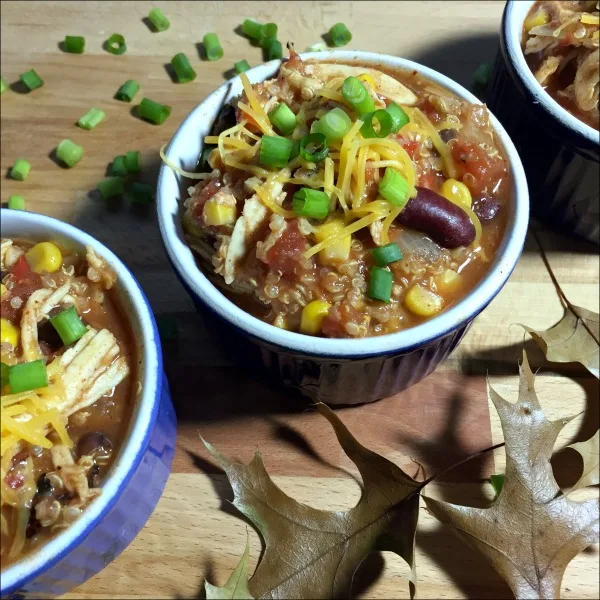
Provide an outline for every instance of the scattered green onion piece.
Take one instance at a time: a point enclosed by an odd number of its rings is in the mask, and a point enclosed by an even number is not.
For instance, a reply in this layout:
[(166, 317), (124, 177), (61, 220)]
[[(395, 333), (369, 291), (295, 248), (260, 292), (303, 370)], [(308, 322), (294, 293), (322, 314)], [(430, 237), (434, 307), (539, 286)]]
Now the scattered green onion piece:
[(9, 366), (5, 363), (0, 362), (0, 389), (4, 388), (7, 385), (9, 380), (8, 377), (9, 370)]
[(328, 156), (328, 146), (327, 139), (322, 133), (312, 133), (303, 137), (300, 142), (299, 153), (304, 160), (315, 163), (322, 161)]
[(24, 73), (19, 76), (22, 82), (30, 91), (40, 87), (45, 83), (43, 81), (33, 69), (32, 69), (29, 71)]
[(212, 170), (209, 163), (209, 157), (211, 153), (215, 146), (207, 146), (203, 148), (201, 153), (198, 166), (201, 171), (199, 172), (209, 172)]
[(329, 37), (333, 45), (337, 47), (343, 46), (349, 43), (352, 39), (352, 35), (344, 23), (337, 23), (330, 28), (329, 33)]
[(210, 61), (214, 61), (219, 59), (223, 57), (224, 52), (219, 40), (218, 36), (214, 33), (206, 33), (203, 38), (203, 43), (206, 54), (207, 59)]
[(126, 52), (127, 48), (124, 37), (120, 34), (114, 32), (106, 41), (106, 50), (110, 53), (116, 55), (120, 55)]
[(345, 79), (342, 85), (341, 92), (344, 98), (352, 107), (357, 113), (361, 115), (365, 113), (369, 113), (375, 111), (375, 105), (372, 98), (361, 81), (355, 77), (352, 76)]
[(176, 78), (179, 83), (185, 83), (193, 81), (196, 77), (196, 72), (191, 66), (188, 59), (184, 53), (179, 53), (171, 59), (171, 64), (175, 72)]
[(311, 128), (311, 133), (323, 133), (329, 142), (342, 140), (344, 136), (348, 133), (352, 125), (352, 121), (345, 111), (340, 108), (334, 108), (327, 113), (319, 120), (314, 122)]
[(85, 47), (85, 38), (81, 36), (70, 36), (65, 36), (64, 45), (66, 52), (80, 54), (84, 53)]
[(378, 185), (378, 189), (381, 196), (393, 205), (403, 208), (409, 200), (409, 188), (408, 183), (404, 177), (392, 168), (388, 167)]
[(402, 259), (403, 255), (397, 244), (393, 242), (386, 245), (372, 249), (371, 252), (376, 265), (382, 267)]
[(278, 136), (268, 136), (266, 135), (261, 138), (261, 143), (259, 160), (263, 165), (279, 168), (285, 167), (288, 163), (292, 148), (292, 141), (286, 138)]
[(50, 319), (50, 322), (60, 337), (63, 343), (67, 346), (77, 341), (88, 331), (88, 327), (84, 324), (77, 313), (75, 308), (71, 306)]
[(290, 161), (298, 157), (299, 156), (300, 146), (300, 141), (298, 140), (292, 139), (291, 142), (292, 142), (292, 146), (290, 154)]
[(97, 126), (106, 116), (105, 112), (99, 109), (91, 108), (87, 113), (78, 120), (77, 125), (84, 129), (90, 130)]
[(375, 266), (371, 268), (369, 284), (367, 293), (370, 298), (388, 303), (390, 302), (393, 283), (393, 274), (387, 269)]
[(134, 80), (128, 80), (121, 86), (115, 95), (115, 99), (126, 102), (131, 102), (134, 96), (136, 95), (140, 88), (140, 85)]
[(132, 174), (140, 172), (141, 168), (141, 155), (140, 151), (130, 151), (126, 153), (124, 158), (124, 162), (127, 173)]
[(484, 88), (488, 85), (490, 79), (493, 71), (493, 65), (488, 62), (479, 65), (475, 72), (474, 71), (473, 80), (474, 85)]
[(392, 101), (385, 110), (391, 116), (393, 124), (392, 128), (391, 133), (396, 133), (405, 125), (410, 121), (410, 118), (406, 112), (402, 108)]
[(276, 39), (278, 29), (276, 24), (272, 23), (267, 23), (262, 25), (260, 34), (259, 43), (260, 47), (268, 51), (272, 44)]
[(280, 102), (275, 108), (268, 113), (269, 118), (271, 122), (279, 131), (283, 136), (291, 135), (296, 126), (296, 116), (290, 108), (284, 102)]
[(306, 48), (306, 52), (318, 52), (323, 51), (326, 49), (326, 45), (322, 42), (318, 42), (311, 45)]
[(9, 209), (16, 210), (25, 210), (25, 200), (23, 196), (17, 195), (11, 195), (8, 199), (7, 206)]
[[(362, 115), (360, 120), (365, 120), (360, 131), (364, 138), (385, 138), (391, 133), (393, 126), (393, 120), (390, 114), (386, 110), (380, 109), (366, 115)], [(378, 125), (378, 129), (376, 131), (373, 121), (377, 121)]]
[(138, 108), (139, 114), (140, 117), (154, 124), (160, 125), (168, 118), (172, 110), (171, 106), (161, 104), (153, 101), (147, 98), (143, 98)]
[(11, 393), (15, 394), (39, 388), (46, 387), (48, 384), (45, 363), (41, 360), (27, 362), (13, 365), (9, 367), (8, 375)]
[(261, 36), (262, 25), (258, 22), (253, 19), (247, 19), (242, 22), (241, 29), (243, 34), (249, 37), (254, 40), (258, 41)]
[(154, 27), (157, 32), (162, 32), (168, 30), (170, 26), (170, 21), (166, 18), (161, 9), (154, 7), (156, 8), (152, 8), (148, 15), (148, 18)]
[(69, 167), (75, 166), (81, 159), (83, 157), (84, 151), (83, 147), (76, 144), (68, 139), (64, 139), (58, 144), (56, 151), (57, 157)]
[(102, 180), (97, 184), (97, 188), (103, 200), (108, 200), (108, 199), (122, 194), (124, 190), (123, 185), (122, 179), (117, 176), (112, 176)]
[(31, 167), (30, 163), (23, 159), (19, 159), (15, 161), (15, 162), (11, 170), (11, 177), (16, 180), (23, 181), (26, 179), (30, 171)]
[(325, 192), (304, 187), (294, 193), (292, 204), (293, 210), (296, 215), (321, 220), (326, 218), (329, 212), (330, 206), (330, 200), (328, 196)]
[(3, 77), (0, 80), (0, 94), (2, 94), (8, 89), (8, 85)]
[(241, 60), (241, 61), (234, 63), (234, 68), (237, 74), (247, 71), (251, 68), (249, 64), (246, 59)]
[(269, 45), (266, 49), (267, 53), (267, 60), (271, 60), (280, 59), (283, 57), (283, 50), (281, 42), (275, 39)]
[(109, 175), (115, 177), (122, 177), (128, 174), (128, 171), (125, 162), (125, 155), (119, 155), (114, 158), (110, 166)]
[(490, 477), (490, 481), (495, 491), (497, 497), (498, 496), (502, 490), (504, 482), (505, 476), (504, 474), (500, 474), (496, 475), (491, 475)]
[(154, 199), (154, 187), (151, 185), (138, 182), (133, 182), (129, 188), (127, 192), (128, 196), (132, 202), (140, 204), (150, 204)]

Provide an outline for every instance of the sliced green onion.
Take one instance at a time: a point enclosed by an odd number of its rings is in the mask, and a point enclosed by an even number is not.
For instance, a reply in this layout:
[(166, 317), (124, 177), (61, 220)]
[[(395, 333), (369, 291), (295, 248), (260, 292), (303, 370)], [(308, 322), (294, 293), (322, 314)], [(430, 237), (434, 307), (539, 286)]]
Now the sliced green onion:
[(103, 200), (108, 200), (108, 199), (119, 195), (123, 193), (124, 189), (122, 180), (120, 177), (114, 176), (113, 177), (109, 177), (102, 180), (97, 184), (97, 188)]
[(402, 253), (396, 243), (393, 242), (386, 245), (372, 249), (371, 253), (377, 266), (382, 267), (402, 259), (403, 257)]
[(171, 64), (175, 72), (176, 78), (179, 83), (185, 83), (193, 81), (196, 77), (196, 72), (191, 66), (188, 59), (184, 53), (179, 53), (171, 59)]
[(304, 187), (294, 193), (292, 204), (293, 211), (296, 215), (321, 220), (326, 218), (329, 212), (330, 206), (330, 201), (328, 196), (325, 192)]
[(306, 52), (317, 52), (322, 51), (326, 49), (326, 45), (322, 42), (318, 42), (311, 45), (306, 48)]
[(278, 136), (268, 136), (266, 135), (261, 138), (261, 143), (259, 159), (260, 163), (269, 166), (280, 168), (285, 167), (288, 163), (292, 148), (292, 141), (286, 138)]
[(125, 162), (125, 155), (119, 155), (113, 159), (109, 172), (109, 175), (116, 177), (122, 177), (128, 174), (128, 171)]
[(234, 68), (237, 74), (247, 71), (251, 68), (249, 64), (246, 59), (241, 60), (241, 61), (234, 63)]
[(490, 79), (493, 71), (493, 65), (488, 62), (479, 65), (474, 73), (473, 77), (473, 81), (474, 85), (483, 87), (484, 89), (488, 84)]
[(491, 475), (490, 477), (490, 481), (495, 491), (497, 497), (498, 496), (502, 490), (504, 482), (505, 476), (504, 474), (500, 474), (496, 475)]
[(201, 153), (198, 166), (201, 172), (210, 172), (211, 168), (209, 162), (209, 157), (212, 151), (216, 146), (207, 146), (203, 148)]
[(154, 199), (154, 187), (151, 185), (138, 182), (133, 182), (127, 191), (128, 196), (132, 202), (140, 204), (150, 204)]
[(168, 30), (170, 26), (170, 21), (166, 18), (161, 9), (154, 7), (156, 8), (152, 8), (148, 15), (148, 18), (157, 32), (160, 32)]
[(408, 183), (404, 177), (392, 168), (387, 167), (383, 176), (378, 185), (378, 190), (382, 197), (392, 204), (399, 207), (404, 207), (408, 201), (409, 197), (409, 187)]
[(8, 376), (9, 370), (9, 366), (5, 363), (0, 362), (0, 389), (4, 388), (8, 383), (9, 379)]
[(75, 53), (80, 54), (84, 53), (85, 47), (85, 38), (81, 36), (70, 36), (65, 36), (64, 45), (66, 52), (71, 53)]
[[(385, 138), (391, 133), (393, 126), (393, 120), (390, 114), (385, 109), (380, 109), (368, 114), (360, 116), (364, 122), (360, 131), (364, 138)], [(375, 130), (374, 121), (377, 121), (378, 128)]]
[(17, 364), (9, 367), (8, 377), (11, 393), (15, 394), (39, 388), (46, 387), (48, 384), (45, 363), (41, 360), (34, 361)]
[(56, 151), (57, 157), (69, 167), (75, 166), (82, 158), (84, 154), (84, 151), (83, 147), (76, 144), (68, 139), (64, 139), (58, 144)]
[(154, 124), (160, 125), (168, 118), (172, 110), (171, 106), (161, 104), (153, 101), (147, 98), (143, 98), (138, 108), (139, 116), (144, 119)]
[(88, 331), (88, 327), (83, 323), (73, 305), (50, 319), (50, 322), (60, 337), (64, 345), (68, 346), (81, 338)]
[(268, 23), (263, 25), (262, 25), (260, 34), (259, 43), (260, 47), (267, 51), (276, 40), (277, 33), (278, 29), (276, 24), (272, 23)]
[(352, 35), (344, 23), (337, 23), (330, 28), (329, 33), (329, 37), (333, 45), (337, 47), (343, 46), (349, 43), (352, 39)]
[(290, 161), (298, 157), (299, 156), (300, 146), (300, 141), (298, 140), (292, 139), (291, 142), (292, 142), (292, 146), (290, 154)]
[(355, 77), (352, 76), (345, 79), (342, 86), (341, 91), (343, 97), (352, 107), (357, 113), (361, 115), (365, 113), (369, 113), (375, 111), (375, 105), (372, 98), (361, 81)]
[(340, 108), (334, 108), (327, 113), (319, 120), (314, 122), (311, 128), (311, 133), (323, 133), (329, 142), (342, 140), (344, 136), (348, 133), (352, 125), (352, 121), (345, 111)]
[(105, 43), (106, 49), (109, 53), (116, 55), (120, 55), (126, 52), (127, 48), (124, 37), (120, 34), (114, 33), (107, 39)]
[(30, 163), (23, 159), (18, 159), (13, 166), (10, 173), (12, 178), (16, 180), (23, 181), (26, 179), (30, 171), (31, 167)]
[(393, 283), (393, 274), (387, 269), (375, 266), (370, 269), (370, 277), (367, 295), (373, 299), (382, 301), (388, 303), (390, 302)]
[(283, 55), (282, 43), (275, 39), (273, 39), (266, 48), (267, 56), (267, 60), (281, 59)]
[(121, 86), (115, 95), (115, 99), (126, 102), (130, 102), (140, 89), (140, 85), (134, 80), (128, 80)]
[(11, 195), (8, 199), (7, 206), (9, 209), (16, 210), (25, 210), (25, 200), (23, 196), (17, 195)]
[(257, 41), (260, 39), (261, 35), (262, 25), (254, 19), (247, 19), (242, 22), (241, 29), (243, 34)]
[(296, 126), (296, 116), (293, 112), (284, 102), (280, 102), (275, 108), (268, 113), (269, 118), (271, 122), (279, 131), (283, 136), (291, 135)]
[(0, 94), (2, 94), (8, 89), (8, 85), (4, 78), (1, 78), (0, 81)]
[(392, 101), (385, 110), (389, 114), (392, 119), (393, 124), (392, 128), (391, 133), (396, 133), (405, 125), (410, 121), (410, 118), (406, 112), (402, 108)]
[(214, 61), (219, 59), (223, 57), (224, 52), (218, 37), (216, 33), (206, 33), (203, 38), (203, 43), (206, 54), (207, 59), (210, 61)]
[(327, 139), (322, 133), (312, 133), (303, 137), (300, 142), (299, 151), (300, 156), (305, 160), (311, 162), (316, 163), (325, 159), (328, 154), (328, 146)]
[(44, 84), (43, 80), (39, 77), (35, 70), (31, 69), (31, 70), (20, 75), (19, 77), (22, 82), (30, 91), (40, 87)]
[(130, 151), (126, 153), (124, 159), (124, 163), (128, 173), (132, 174), (140, 172), (141, 168), (141, 155), (140, 151)]
[(105, 112), (99, 109), (91, 108), (87, 113), (78, 120), (77, 125), (87, 130), (91, 130), (103, 120), (106, 116)]

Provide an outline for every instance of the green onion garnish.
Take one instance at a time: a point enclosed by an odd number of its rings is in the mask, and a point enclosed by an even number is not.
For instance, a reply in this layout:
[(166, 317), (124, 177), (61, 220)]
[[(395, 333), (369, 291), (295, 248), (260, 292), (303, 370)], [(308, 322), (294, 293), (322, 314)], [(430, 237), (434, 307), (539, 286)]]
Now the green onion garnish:
[(293, 197), (292, 206), (294, 213), (299, 216), (321, 220), (326, 218), (329, 212), (330, 206), (330, 200), (328, 196), (325, 192), (304, 187), (295, 192)]
[(267, 60), (273, 60), (282, 58), (283, 54), (282, 43), (275, 39), (268, 45), (266, 49), (267, 55)]
[(209, 145), (211, 146), (205, 146), (201, 152), (198, 167), (201, 171), (199, 172), (210, 172), (211, 168), (209, 162), (209, 157), (212, 151), (216, 146)]
[(153, 8), (148, 15), (148, 18), (157, 32), (166, 31), (170, 26), (170, 22), (159, 8)]
[(391, 133), (396, 133), (405, 125), (410, 121), (410, 118), (406, 112), (402, 108), (392, 101), (385, 110), (391, 116), (393, 124), (392, 128)]
[(138, 113), (141, 118), (158, 125), (162, 124), (170, 115), (172, 110), (171, 106), (160, 104), (147, 98), (143, 98), (138, 108)]
[(154, 187), (151, 185), (138, 182), (133, 182), (126, 192), (128, 196), (132, 202), (140, 204), (147, 204), (151, 203), (154, 199)]
[(261, 36), (262, 25), (258, 22), (253, 19), (247, 19), (242, 22), (241, 29), (243, 34), (252, 39), (258, 41)]
[(123, 185), (122, 178), (115, 176), (109, 177), (102, 180), (97, 184), (97, 188), (103, 200), (107, 200), (108, 199), (122, 194), (124, 190)]
[(126, 102), (130, 102), (140, 89), (140, 85), (134, 80), (128, 80), (121, 86), (115, 95), (115, 99)]
[(73, 167), (80, 161), (84, 154), (84, 148), (67, 139), (63, 139), (58, 145), (56, 151), (57, 157), (69, 167)]
[(355, 77), (349, 77), (344, 80), (341, 90), (342, 95), (345, 99), (360, 116), (365, 113), (369, 113), (375, 110), (375, 105), (373, 100), (360, 80)]
[(474, 73), (473, 77), (473, 81), (474, 85), (483, 87), (484, 89), (488, 84), (490, 79), (493, 71), (493, 65), (488, 62), (479, 65)]
[(272, 44), (276, 39), (278, 28), (275, 23), (265, 23), (261, 28), (259, 42), (260, 47), (268, 51), (268, 50)]
[(311, 128), (311, 133), (322, 133), (326, 137), (328, 141), (338, 141), (343, 139), (350, 129), (352, 125), (351, 119), (343, 109), (339, 108), (334, 108), (327, 113), (319, 120), (314, 122)]
[(69, 53), (75, 53), (80, 54), (84, 53), (85, 47), (85, 38), (81, 36), (70, 36), (65, 36), (64, 45), (65, 51)]
[(409, 188), (408, 183), (404, 177), (392, 168), (387, 167), (383, 176), (378, 185), (378, 190), (382, 197), (392, 204), (399, 207), (404, 207), (408, 201), (409, 197)]
[(0, 362), (0, 389), (4, 388), (7, 385), (9, 380), (8, 375), (9, 370), (9, 366), (5, 363)]
[(128, 171), (125, 164), (125, 155), (119, 155), (114, 158), (111, 164), (109, 172), (110, 176), (118, 177), (122, 177), (128, 174)]
[(311, 45), (306, 48), (306, 52), (318, 52), (322, 51), (326, 49), (326, 45), (322, 42), (318, 42)]
[(71, 306), (50, 319), (50, 322), (60, 337), (64, 345), (68, 346), (81, 338), (87, 332), (88, 328), (81, 320), (76, 311), (74, 306)]
[(171, 64), (175, 72), (176, 78), (179, 83), (185, 83), (193, 81), (196, 77), (196, 72), (191, 66), (188, 59), (184, 53), (179, 53), (171, 59)]
[(269, 118), (271, 122), (279, 131), (283, 136), (291, 135), (296, 126), (296, 116), (284, 102), (280, 102), (273, 110), (268, 113)]
[(300, 145), (300, 141), (298, 140), (292, 139), (291, 142), (292, 142), (292, 146), (290, 154), (290, 161), (298, 157), (299, 155)]
[(269, 166), (280, 168), (285, 167), (288, 163), (292, 148), (292, 141), (286, 138), (277, 136), (268, 136), (266, 135), (261, 138), (261, 143), (259, 159), (260, 163)]
[(393, 283), (393, 274), (387, 269), (375, 266), (371, 268), (369, 284), (367, 294), (370, 298), (388, 303), (390, 302)]
[(116, 55), (120, 55), (126, 52), (127, 48), (124, 37), (120, 34), (114, 33), (106, 40), (105, 45), (106, 50), (110, 53)]
[(9, 367), (8, 375), (11, 393), (15, 394), (43, 387), (47, 387), (48, 384), (45, 363), (41, 360), (34, 361), (17, 364)]
[(25, 180), (30, 172), (31, 166), (29, 162), (23, 159), (18, 159), (13, 166), (10, 173), (11, 177), (16, 180), (23, 181)]
[(206, 54), (207, 59), (210, 61), (214, 61), (222, 58), (224, 53), (218, 37), (216, 33), (206, 33), (203, 38), (203, 43)]
[(78, 120), (77, 125), (87, 130), (91, 130), (103, 120), (106, 116), (105, 112), (99, 109), (91, 108), (87, 113)]
[(124, 161), (127, 172), (131, 174), (140, 172), (141, 168), (141, 156), (140, 151), (130, 151), (125, 154)]
[(241, 60), (241, 61), (234, 63), (234, 68), (237, 74), (247, 71), (251, 68), (249, 64), (246, 59)]
[(35, 70), (31, 69), (31, 70), (20, 75), (19, 77), (22, 82), (30, 91), (40, 87), (44, 84), (43, 80), (39, 77)]
[(0, 94), (2, 94), (8, 89), (8, 85), (4, 78), (1, 78), (0, 81)]
[(325, 159), (328, 154), (328, 146), (327, 139), (322, 133), (312, 133), (303, 137), (301, 141), (300, 140), (299, 153), (300, 157), (307, 161), (316, 163)]
[(352, 39), (352, 35), (344, 23), (337, 23), (330, 28), (329, 33), (329, 37), (333, 45), (337, 47), (343, 46), (349, 43)]
[(8, 199), (7, 206), (9, 209), (16, 210), (25, 210), (25, 200), (23, 196), (17, 195), (11, 195)]
[[(364, 138), (385, 138), (391, 133), (393, 126), (393, 120), (390, 114), (385, 110), (381, 109), (361, 116), (361, 118), (364, 122), (360, 130)], [(375, 120), (377, 123), (377, 130), (375, 127)]]
[(386, 245), (372, 249), (371, 252), (376, 265), (382, 267), (397, 261), (402, 260), (403, 254), (396, 243), (393, 242)]

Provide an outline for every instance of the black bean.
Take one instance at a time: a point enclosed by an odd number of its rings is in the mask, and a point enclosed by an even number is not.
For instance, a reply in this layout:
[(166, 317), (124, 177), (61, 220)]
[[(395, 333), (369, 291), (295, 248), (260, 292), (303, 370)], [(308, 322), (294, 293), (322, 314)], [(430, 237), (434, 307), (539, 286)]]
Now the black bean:
[(441, 139), (447, 144), (450, 140), (455, 139), (458, 137), (458, 132), (456, 129), (448, 128), (449, 129), (444, 129), (439, 132)]
[(54, 487), (51, 482), (44, 473), (38, 480), (37, 489), (37, 496), (52, 496), (54, 491)]
[(94, 464), (91, 468), (88, 477), (88, 482), (90, 487), (95, 488), (99, 487), (101, 482), (100, 473), (100, 469), (99, 465)]
[(473, 204), (473, 210), (481, 222), (487, 222), (493, 220), (501, 208), (500, 203), (494, 197), (484, 197), (475, 200)]
[(106, 435), (100, 432), (90, 432), (85, 434), (79, 439), (77, 448), (80, 456), (86, 455), (94, 457), (95, 459), (102, 458), (108, 458), (111, 456), (113, 448), (112, 443)]
[(59, 335), (54, 327), (49, 320), (43, 320), (38, 326), (38, 340), (45, 343), (50, 351), (54, 352), (63, 347), (64, 345)]

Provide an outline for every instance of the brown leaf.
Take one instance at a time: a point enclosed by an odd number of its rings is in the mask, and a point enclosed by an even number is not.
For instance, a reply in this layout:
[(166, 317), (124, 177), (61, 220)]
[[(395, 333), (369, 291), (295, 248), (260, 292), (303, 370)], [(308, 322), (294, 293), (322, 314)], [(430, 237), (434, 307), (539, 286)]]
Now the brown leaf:
[(362, 446), (350, 433), (337, 416), (323, 404), (317, 404), (316, 408), (331, 424), (344, 451), (359, 469), (363, 483), (363, 493), (357, 505), (348, 511), (330, 511), (318, 510), (295, 501), (276, 486), (266, 471), (259, 452), (248, 466), (234, 462), (220, 453), (209, 444), (204, 442), (210, 453), (226, 472), (234, 492), (234, 505), (252, 521), (262, 536), (266, 547), (262, 558), (250, 582), (250, 590), (255, 598), (332, 598), (349, 597), (353, 575), (364, 558), (372, 551), (385, 550), (396, 552), (412, 567), (414, 583), (414, 541), (418, 517), (419, 485), (392, 462)]
[(583, 471), (581, 476), (571, 489), (570, 492), (583, 487), (600, 484), (599, 461), (600, 431), (599, 429), (593, 437), (583, 442), (579, 442), (567, 446), (577, 451), (581, 456), (583, 460)]
[(247, 538), (245, 550), (238, 564), (223, 587), (218, 587), (211, 584), (207, 581), (205, 581), (206, 600), (254, 600), (248, 589), (248, 570), (249, 548), (249, 543)]
[(502, 492), (488, 509), (481, 509), (455, 505), (429, 498), (424, 499), (429, 510), (441, 521), (450, 525), (458, 535), (484, 555), (493, 567), (504, 577), (517, 598), (559, 598), (561, 581), (567, 565), (579, 552), (598, 540), (599, 528), (598, 502), (594, 499), (586, 502), (574, 502), (563, 496), (553, 476), (550, 460), (557, 435), (570, 419), (551, 422), (545, 418), (534, 390), (534, 379), (525, 353), (520, 371), (519, 400), (514, 404), (505, 401), (489, 386), (489, 394), (500, 416), (506, 444), (506, 472)]

